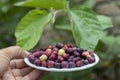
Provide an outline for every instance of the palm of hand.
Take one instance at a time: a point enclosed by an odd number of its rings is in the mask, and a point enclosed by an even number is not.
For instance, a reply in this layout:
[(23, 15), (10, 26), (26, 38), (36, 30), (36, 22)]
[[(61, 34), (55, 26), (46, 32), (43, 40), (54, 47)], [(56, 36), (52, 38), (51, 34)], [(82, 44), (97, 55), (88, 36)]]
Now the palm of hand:
[(3, 49), (0, 50), (0, 80), (37, 80), (43, 77), (43, 76), (47, 73), (36, 69), (34, 69), (30, 67), (29, 67), (25, 64), (23, 59), (26, 57), (27, 57), (27, 53), (18, 46), (14, 46), (10, 47)]

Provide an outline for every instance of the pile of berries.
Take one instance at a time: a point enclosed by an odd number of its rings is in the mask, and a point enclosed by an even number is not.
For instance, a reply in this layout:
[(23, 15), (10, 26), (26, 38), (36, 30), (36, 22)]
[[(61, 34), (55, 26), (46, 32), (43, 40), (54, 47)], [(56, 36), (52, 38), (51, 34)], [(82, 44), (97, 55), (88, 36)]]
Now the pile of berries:
[(28, 56), (29, 61), (33, 64), (37, 66), (40, 66), (48, 68), (72, 68), (79, 67), (92, 63), (96, 62), (95, 61), (95, 59), (93, 51), (89, 50), (84, 50), (81, 48), (79, 48), (71, 43), (66, 44), (58, 43), (54, 46), (48, 46), (48, 48), (44, 49), (41, 48), (41, 49), (32, 53)]

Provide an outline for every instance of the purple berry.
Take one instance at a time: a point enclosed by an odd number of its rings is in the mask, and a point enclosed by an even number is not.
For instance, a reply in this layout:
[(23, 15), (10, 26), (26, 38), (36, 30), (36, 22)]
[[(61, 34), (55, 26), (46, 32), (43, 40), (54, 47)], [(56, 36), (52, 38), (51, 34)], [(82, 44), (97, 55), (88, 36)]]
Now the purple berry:
[(28, 57), (31, 63), (34, 63), (35, 57), (34, 55), (30, 54)]
[(44, 52), (46, 51), (38, 51), (40, 52), (40, 56), (46, 53)]
[(58, 63), (56, 62), (54, 67), (56, 68), (60, 68), (60, 63)]
[(73, 48), (69, 48), (65, 51), (68, 52), (66, 53), (73, 54), (74, 51)]
[(69, 62), (69, 68), (75, 68), (76, 66), (75, 62)]
[(80, 59), (76, 57), (71, 60), (74, 62), (76, 62)]
[(72, 61), (72, 60), (74, 57), (75, 56), (70, 56), (68, 59), (68, 61)]
[(61, 67), (64, 68), (68, 68), (69, 66), (68, 62), (67, 61), (63, 61), (62, 63), (61, 61)]
[(81, 57), (77, 57), (79, 61), (80, 60), (83, 59)]
[(75, 57), (79, 57), (80, 55), (81, 54), (76, 51), (74, 51), (74, 55)]
[(83, 66), (83, 64), (84, 64), (82, 60), (76, 62), (76, 66), (79, 67)]
[(47, 62), (46, 61), (42, 61), (41, 64), (42, 67), (47, 67)]
[(35, 56), (31, 54), (27, 57), (30, 59), (35, 57)]
[(53, 68), (55, 64), (55, 62), (53, 61), (48, 61), (48, 65), (47, 63), (48, 67), (49, 68)]
[(83, 49), (81, 48), (76, 48), (76, 51), (80, 53), (80, 55), (83, 51)]
[(59, 50), (60, 49), (64, 46), (62, 43), (57, 43), (56, 46)]
[(60, 62), (64, 61), (64, 58), (60, 56), (58, 56), (57, 61), (57, 62), (62, 63)]

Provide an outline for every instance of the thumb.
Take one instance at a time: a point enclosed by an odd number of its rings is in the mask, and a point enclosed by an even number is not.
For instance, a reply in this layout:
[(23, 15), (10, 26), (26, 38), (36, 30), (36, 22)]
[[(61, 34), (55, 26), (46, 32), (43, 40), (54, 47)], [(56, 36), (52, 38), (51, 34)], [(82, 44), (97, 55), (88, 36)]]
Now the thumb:
[(21, 48), (18, 46), (13, 46), (11, 47), (5, 48), (0, 50), (0, 76), (3, 75), (3, 74), (7, 69), (11, 60), (14, 59), (18, 58), (22, 58), (27, 57), (27, 53)]

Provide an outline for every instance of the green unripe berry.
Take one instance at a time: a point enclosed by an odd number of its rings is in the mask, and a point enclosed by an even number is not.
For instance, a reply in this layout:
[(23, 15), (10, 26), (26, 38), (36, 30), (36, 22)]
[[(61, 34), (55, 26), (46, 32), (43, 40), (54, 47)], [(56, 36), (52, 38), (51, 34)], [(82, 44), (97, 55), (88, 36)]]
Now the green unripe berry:
[(60, 49), (58, 52), (58, 56), (59, 54), (60, 56), (64, 54), (65, 54), (65, 53), (64, 49)]
[(40, 61), (44, 61), (47, 60), (48, 57), (47, 56), (43, 54), (44, 55), (42, 55), (39, 57)]

